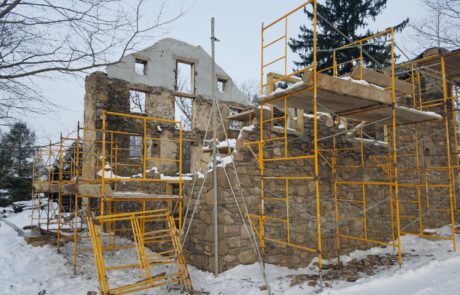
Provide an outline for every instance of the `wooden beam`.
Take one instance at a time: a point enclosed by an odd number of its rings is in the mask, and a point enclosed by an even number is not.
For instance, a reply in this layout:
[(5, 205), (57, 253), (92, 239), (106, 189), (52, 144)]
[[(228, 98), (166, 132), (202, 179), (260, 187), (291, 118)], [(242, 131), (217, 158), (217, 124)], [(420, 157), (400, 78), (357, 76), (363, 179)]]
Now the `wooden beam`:
[[(362, 79), (372, 84), (385, 88), (386, 90), (390, 90), (391, 84), (391, 76), (383, 74), (367, 68), (362, 68)], [(395, 79), (395, 89), (398, 96), (405, 95), (412, 95), (412, 84), (398, 79)], [(352, 79), (360, 80), (360, 67), (355, 67), (351, 75)]]

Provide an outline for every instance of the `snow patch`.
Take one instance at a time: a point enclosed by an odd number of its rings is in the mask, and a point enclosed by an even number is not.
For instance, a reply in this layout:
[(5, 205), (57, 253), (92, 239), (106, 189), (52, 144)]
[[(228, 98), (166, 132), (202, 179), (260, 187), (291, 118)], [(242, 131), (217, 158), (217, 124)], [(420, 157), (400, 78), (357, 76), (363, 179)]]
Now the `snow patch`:
[(345, 77), (336, 77), (342, 80), (350, 81), (354, 83), (366, 86), (371, 86), (380, 90), (386, 90), (383, 87), (370, 83), (364, 80), (357, 80), (352, 78), (348, 76), (343, 76)]
[(420, 112), (432, 117), (436, 117), (438, 119), (442, 119), (442, 116), (440, 114), (430, 111), (421, 111), (416, 109), (403, 106), (398, 105), (397, 107), (400, 109), (404, 109), (411, 112), (416, 113), (420, 113)]
[[(375, 275), (362, 278), (353, 283), (340, 280), (332, 281), (332, 288), (316, 289), (305, 284), (298, 286), (290, 287), (291, 280), (289, 276), (299, 274), (318, 274), (312, 264), (308, 268), (292, 269), (266, 264), (266, 273), (274, 294), (299, 295), (319, 294), (328, 295), (369, 295), (403, 294), (407, 295), (457, 294), (460, 287), (460, 254), (451, 252), (453, 242), (445, 240), (433, 240), (407, 235), (401, 237), (403, 250), (406, 254), (401, 270), (397, 264), (378, 271)], [(80, 295), (99, 290), (92, 252), (80, 252), (77, 258), (78, 271), (76, 276), (72, 271), (73, 243), (66, 243), (62, 250), (62, 255), (56, 253), (56, 248), (51, 246), (31, 247), (8, 226), (2, 225), (0, 229), (0, 294), (17, 294), (21, 295), (36, 294), (42, 290), (46, 290), (46, 294), (63, 294), (63, 289), (66, 295)], [(211, 273), (202, 271), (192, 266), (189, 267), (194, 289), (222, 295), (247, 294), (253, 295), (266, 294), (258, 289), (265, 284), (258, 264), (241, 265), (220, 274), (216, 277)], [(355, 258), (362, 259), (369, 255), (394, 253), (392, 247), (375, 247), (367, 250), (357, 250), (340, 258), (345, 264)], [(112, 251), (110, 260), (116, 264), (128, 264), (137, 258), (136, 251)], [(17, 214), (11, 214), (7, 219), (19, 228), (30, 224), (30, 209)], [(137, 270), (128, 273), (114, 272), (113, 282), (121, 283), (128, 282), (138, 275)], [(142, 294), (155, 295), (166, 294), (179, 295), (180, 291), (164, 287), (142, 291)], [(451, 229), (450, 225), (436, 230), (438, 234), (449, 233)], [(80, 245), (85, 248), (91, 245), (87, 238)], [(335, 263), (335, 258), (329, 262)], [(157, 271), (167, 271), (162, 268)]]
[(242, 139), (243, 135), (241, 134), (244, 132), (253, 132), (255, 129), (255, 125), (253, 124), (251, 125), (242, 127), (240, 130), (238, 137), (238, 140)]
[[(221, 141), (217, 143), (217, 147), (218, 149), (229, 148), (233, 149), (235, 147), (236, 143), (236, 139), (226, 139), (228, 140)], [(211, 151), (212, 149), (212, 147), (210, 146), (205, 146), (201, 149), (204, 151)]]
[[(113, 173), (112, 169), (111, 169), (109, 164), (107, 164), (104, 170), (104, 172), (102, 169), (98, 171), (97, 175), (106, 179), (130, 179), (130, 177), (127, 177), (119, 176), (114, 173)], [(109, 168), (106, 167), (108, 166)]]

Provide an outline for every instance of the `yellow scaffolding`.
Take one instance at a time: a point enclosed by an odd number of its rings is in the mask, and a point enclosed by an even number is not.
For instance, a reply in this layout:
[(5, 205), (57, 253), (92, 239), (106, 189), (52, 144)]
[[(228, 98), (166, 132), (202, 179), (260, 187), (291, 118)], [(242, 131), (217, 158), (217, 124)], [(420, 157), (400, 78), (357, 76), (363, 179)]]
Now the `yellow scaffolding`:
[[(59, 142), (37, 149), (34, 159), (32, 199), (33, 203), (32, 224), (45, 225), (48, 232), (55, 234), (59, 252), (62, 242), (73, 240), (74, 244), (73, 254), (74, 270), (76, 272), (78, 252), (92, 250), (88, 248), (77, 246), (85, 239), (91, 239), (98, 269), (101, 291), (105, 294), (124, 294), (162, 285), (178, 282), (189, 292), (192, 288), (181, 246), (179, 233), (182, 225), (183, 180), (182, 169), (182, 122), (132, 114), (127, 114), (104, 111), (102, 115), (100, 129), (77, 126), (77, 137), (73, 138), (61, 136)], [(104, 272), (141, 267), (144, 275), (142, 281), (108, 290), (107, 276), (101, 274), (99, 257), (110, 251), (128, 251), (136, 248), (141, 265), (121, 267), (103, 268)], [(176, 264), (179, 270), (172, 275), (155, 277), (151, 275), (152, 267), (168, 263), (167, 258)], [(160, 261), (152, 260), (144, 255), (146, 246), (164, 247), (168, 242), (171, 249), (159, 252)], [(48, 196), (48, 203), (42, 211), (45, 196)], [(163, 169), (168, 172), (169, 177), (159, 173)], [(127, 243), (126, 237), (134, 239), (134, 243)], [(131, 227), (127, 229), (125, 223), (130, 221)], [(164, 229), (156, 230), (161, 223)], [(135, 212), (125, 213), (133, 208)], [(95, 222), (104, 225), (96, 227)]]
[(53, 182), (52, 178), (53, 168), (57, 158), (57, 152), (55, 147), (50, 143), (49, 145), (37, 148), (34, 153), (33, 159), (32, 176), (32, 201), (31, 224), (34, 225), (35, 223), (40, 227), (43, 223), (49, 228), (49, 206), (48, 201), (45, 202), (45, 194), (50, 195), (50, 189)]
[[(340, 258), (341, 240), (349, 240), (360, 241), (372, 244), (398, 247), (398, 233), (394, 222), (395, 216), (393, 190), (394, 184), (391, 177), (391, 168), (390, 164), (391, 154), (383, 156), (368, 156), (364, 147), (363, 127), (359, 131), (359, 147), (346, 147), (338, 148), (336, 144), (336, 137), (334, 136), (333, 141), (332, 160), (333, 188), (336, 226), (336, 246)], [(379, 227), (387, 220), (390, 229), (388, 233), (372, 233), (372, 228), (369, 224), (369, 220), (378, 218), (380, 222)], [(360, 234), (342, 231), (341, 226), (349, 222), (357, 221), (360, 220), (362, 230)], [(379, 214), (376, 218), (371, 214), (370, 210), (376, 207), (381, 207), (387, 202), (388, 206), (386, 209), (387, 215), (383, 216)], [(345, 164), (341, 160), (349, 159), (351, 157), (342, 158), (347, 155), (350, 156), (351, 152), (359, 155), (359, 163), (353, 166), (349, 163)], [(346, 211), (341, 211), (341, 204), (353, 204), (359, 208), (358, 216), (352, 215), (352, 210), (347, 205)], [(350, 171), (355, 171), (357, 180), (348, 180), (344, 179), (344, 172), (350, 173)], [(383, 193), (386, 197), (376, 199), (376, 192)], [(370, 179), (367, 172), (371, 171), (376, 179)], [(372, 189), (373, 194), (368, 193)], [(380, 147), (381, 151), (386, 148)]]
[(51, 143), (48, 145), (37, 148), (34, 154), (32, 184), (32, 204), (31, 222), (33, 226), (36, 223), (40, 228), (44, 225), (47, 232), (56, 236), (56, 243), (58, 251), (60, 250), (60, 241), (63, 236), (72, 231), (73, 219), (71, 215), (74, 204), (68, 193), (63, 190), (68, 184), (73, 182), (73, 176), (75, 172), (75, 165), (70, 162), (66, 163), (66, 158), (72, 158), (70, 149), (73, 139), (65, 138), (61, 136), (59, 143)]
[[(313, 112), (314, 118), (312, 139), (313, 143), (308, 154), (299, 156), (289, 154), (289, 132), (287, 111), (289, 106), (289, 96), (263, 102), (260, 106), (260, 141), (245, 143), (250, 149), (252, 145), (257, 145), (258, 149), (257, 160), (261, 176), (260, 193), (260, 208), (258, 214), (250, 214), (251, 223), (260, 241), (261, 249), (265, 251), (267, 241), (275, 244), (289, 247), (317, 255), (319, 269), (322, 270), (322, 253), (321, 224), (319, 174), (318, 156), (319, 158), (318, 139), (316, 73), (316, 69), (317, 0), (305, 1), (307, 2), (267, 25), (262, 27), (261, 34), (261, 94), (269, 93), (273, 90), (277, 82), (289, 80), (298, 75), (309, 71), (313, 72), (314, 82), (311, 88), (313, 92)], [(311, 4), (313, 11), (313, 66), (288, 74), (288, 21), (290, 16), (302, 10), (306, 6)], [(292, 182), (313, 183), (314, 189), (313, 207), (316, 212), (315, 223), (315, 228), (307, 228), (306, 235), (312, 231), (316, 232), (314, 241), (309, 244), (293, 241), (291, 235), (291, 219), (296, 217), (290, 215), (289, 187)], [(266, 168), (274, 162), (279, 163), (300, 162), (306, 171), (291, 175), (280, 169), (279, 174), (273, 175), (266, 175)], [(265, 51), (272, 46), (284, 40), (284, 55), (269, 62), (265, 62)], [(265, 72), (268, 67), (280, 61), (284, 61), (284, 75), (277, 78), (265, 81)], [(278, 24), (284, 24), (284, 35), (269, 42), (265, 43), (265, 35), (269, 29)], [(274, 237), (265, 229), (273, 223), (277, 223), (287, 230), (284, 238)], [(284, 187), (284, 196), (271, 197), (267, 191), (266, 187), (269, 182), (274, 182), (278, 185)], [(284, 147), (279, 157), (266, 156), (267, 152), (275, 144), (279, 144)], [(284, 116), (275, 116), (273, 102), (281, 102), (284, 107)], [(274, 203), (285, 208), (283, 217), (275, 216), (277, 212), (268, 212)], [(279, 136), (270, 136), (264, 132), (264, 128), (272, 129), (276, 125), (280, 125)], [(271, 110), (270, 118), (266, 118), (264, 112), (267, 107)]]
[[(125, 294), (176, 283), (181, 285), (186, 292), (193, 292), (192, 283), (189, 274), (187, 264), (181, 246), (180, 235), (173, 218), (167, 209), (160, 209), (140, 212), (124, 213), (88, 218), (88, 225), (91, 237), (101, 294), (108, 295)], [(132, 237), (135, 243), (128, 240), (125, 248), (120, 250), (127, 253), (131, 252), (134, 259), (127, 264), (120, 264), (115, 261), (110, 261), (110, 256), (103, 255), (108, 252), (104, 248), (106, 237), (102, 229), (119, 222)], [(121, 284), (115, 280), (111, 280), (113, 271), (132, 273), (132, 269), (139, 269), (139, 277), (134, 279), (130, 282)], [(165, 265), (171, 265), (171, 268), (164, 268)]]
[[(140, 213), (159, 206), (167, 206), (174, 217), (180, 229), (182, 222), (183, 183), (182, 168), (182, 127), (179, 121), (156, 118), (139, 115), (118, 113), (105, 111), (102, 115), (101, 129), (88, 128), (78, 126), (78, 138), (82, 138), (79, 133), (83, 132), (83, 151), (78, 152), (82, 157), (77, 188), (75, 198), (83, 205), (81, 212), (75, 212), (75, 216), (83, 220), (96, 215), (106, 216), (120, 213), (126, 210), (119, 207), (128, 202), (133, 206), (137, 206)], [(118, 229), (115, 224), (108, 223), (105, 232), (110, 237), (104, 249), (108, 251), (119, 249), (115, 236), (122, 234), (123, 229)], [(74, 270), (76, 269), (77, 257), (77, 252), (91, 250), (87, 248), (77, 248), (78, 240), (91, 238), (80, 233), (75, 225), (74, 230)], [(173, 158), (169, 155), (164, 156), (160, 155), (153, 156), (164, 141), (168, 143), (170, 149), (176, 148), (178, 156)], [(158, 124), (168, 125), (172, 129), (173, 135), (169, 138), (161, 136), (162, 132), (157, 129)], [(176, 175), (167, 177), (155, 172), (162, 167), (164, 162)], [(136, 155), (131, 155), (133, 142), (129, 142), (135, 136), (138, 145)], [(118, 187), (129, 187), (130, 185), (137, 187), (132, 191), (118, 191)]]
[[(317, 0), (309, 0), (261, 29), (261, 95), (273, 93), (278, 82), (295, 83), (300, 76), (312, 75), (311, 87), (260, 102), (259, 140), (245, 143), (256, 158), (261, 178), (258, 212), (249, 215), (251, 225), (257, 234), (263, 253), (267, 248), (267, 242), (284, 247), (288, 247), (316, 255), (321, 273), (323, 265), (321, 214), (320, 172), (319, 159), (323, 158), (331, 168), (333, 179), (332, 188), (334, 208), (336, 247), (339, 255), (345, 241), (363, 242), (367, 244), (390, 246), (397, 250), (398, 260), (402, 264), (401, 236), (406, 234), (435, 239), (451, 240), (456, 251), (455, 218), (460, 171), (456, 110), (458, 98), (453, 89), (455, 83), (447, 79), (444, 55), (430, 56), (399, 65), (395, 64), (395, 32), (393, 28), (331, 50), (332, 65), (319, 70), (317, 62)], [(177, 282), (190, 292), (192, 288), (180, 241), (183, 202), (182, 149), (183, 136), (181, 122), (138, 115), (104, 111), (99, 128), (78, 127), (77, 138), (61, 137), (59, 142), (39, 149), (35, 154), (32, 199), (33, 203), (32, 222), (45, 223), (48, 231), (56, 231), (58, 251), (65, 233), (72, 230), (74, 245), (74, 271), (77, 263), (77, 252), (83, 250), (76, 246), (84, 238), (91, 238), (98, 273), (100, 289), (103, 294), (124, 294)], [(342, 67), (353, 63), (359, 80), (366, 80), (366, 60), (364, 48), (376, 39), (384, 39), (391, 51), (390, 63), (385, 68), (389, 82), (382, 88), (391, 94), (391, 112), (385, 123), (381, 147), (371, 155), (366, 152), (368, 126), (378, 122), (349, 122), (351, 133), (359, 144), (343, 145), (337, 144), (337, 134), (332, 135), (332, 148), (320, 148), (318, 130), (318, 73), (338, 77)], [(311, 66), (288, 73), (288, 27), (290, 16), (311, 5), (312, 10), (313, 42)], [(302, 147), (304, 154), (294, 154), (289, 145), (294, 136), (307, 137), (305, 133), (291, 130), (291, 98), (299, 93), (312, 103), (312, 129), (308, 130), (311, 142)], [(311, 206), (314, 212), (314, 222), (305, 227), (306, 242), (301, 243), (293, 237), (292, 219), (300, 219), (291, 212), (290, 187), (299, 182), (311, 189), (312, 195), (305, 195), (303, 206)], [(422, 111), (432, 110), (442, 114), (442, 120), (418, 121), (401, 123), (397, 115), (397, 106), (404, 105), (405, 94), (400, 87), (403, 81), (411, 84), (411, 103), (406, 106)], [(109, 288), (108, 272), (133, 268), (142, 270), (140, 281)], [(441, 153), (427, 154), (424, 147), (425, 138), (424, 126), (437, 126), (444, 136), (437, 142), (446, 149)], [(106, 265), (106, 252), (136, 250), (137, 261), (128, 265)], [(152, 275), (152, 267), (167, 263), (176, 263), (178, 271), (169, 276)], [(340, 115), (332, 114), (337, 124), (369, 109), (352, 109)], [(266, 51), (283, 41), (283, 54), (267, 61)], [(356, 57), (346, 61), (338, 60), (339, 51), (359, 48)], [(451, 224), (449, 235), (429, 232), (442, 218), (441, 224)], [(278, 25), (283, 26), (283, 36), (266, 41), (267, 32)], [(375, 234), (371, 224), (377, 220), (388, 223), (388, 232)], [(301, 168), (294, 174), (273, 167), (295, 163)], [(179, 152), (165, 155), (155, 147), (166, 144)], [(148, 244), (159, 251), (161, 259), (149, 257), (146, 248)], [(153, 167), (169, 169), (175, 167), (173, 176), (164, 177)], [(282, 62), (283, 74), (266, 73), (269, 68)], [(345, 230), (343, 225), (350, 221), (359, 223), (358, 230)], [(384, 207), (385, 215), (374, 217), (371, 210), (377, 206)], [(138, 211), (127, 213), (123, 206), (127, 202), (138, 207)], [(139, 144), (139, 154), (132, 156), (131, 139)], [(350, 153), (358, 157), (355, 163), (341, 162)], [(282, 188), (283, 194), (269, 191), (273, 184)], [(379, 201), (369, 191), (379, 191), (385, 196)], [(350, 204), (358, 210), (358, 217), (350, 214)], [(345, 177), (344, 169), (354, 172), (353, 177)], [(48, 203), (43, 211), (43, 196), (48, 195)], [(374, 179), (369, 179), (367, 171), (373, 171)], [(152, 224), (164, 224), (160, 230)], [(325, 154), (331, 155), (330, 163), (326, 160)], [(165, 126), (169, 126), (168, 133), (163, 134)], [(74, 223), (66, 223), (71, 215)], [(168, 249), (164, 249), (164, 243), (170, 243)], [(130, 243), (124, 237), (132, 238)]]
[[(416, 60), (400, 65), (395, 64), (395, 30), (392, 28), (328, 51), (332, 54), (332, 65), (321, 69), (317, 67), (317, 46), (316, 42), (317, 20), (316, 1), (308, 1), (261, 29), (261, 94), (271, 95), (276, 88), (278, 82), (293, 83), (300, 81), (297, 77), (309, 74), (313, 82), (311, 87), (287, 91), (260, 100), (260, 140), (244, 143), (256, 158), (261, 175), (260, 200), (259, 213), (250, 214), (252, 225), (259, 237), (262, 249), (266, 249), (266, 241), (318, 254), (320, 269), (322, 260), (321, 239), (321, 220), (318, 158), (322, 157), (332, 169), (336, 230), (336, 246), (340, 254), (342, 241), (347, 240), (389, 246), (397, 249), (398, 261), (402, 263), (401, 235), (410, 233), (407, 228), (414, 219), (419, 225), (418, 236), (452, 240), (456, 251), (454, 210), (457, 206), (455, 176), (460, 180), (456, 112), (457, 98), (453, 94), (451, 82), (446, 79), (445, 62), (442, 56), (434, 74), (419, 63), (424, 60)], [(338, 77), (340, 69), (351, 64), (355, 67), (351, 78), (362, 80), (370, 79), (368, 83), (376, 83), (371, 80), (380, 79), (378, 86), (389, 94), (391, 99), (391, 111), (386, 119), (359, 123), (352, 128), (351, 134), (360, 133), (355, 138), (360, 145), (337, 146), (336, 135), (328, 136), (333, 138), (333, 148), (318, 149), (318, 124), (317, 77), (319, 73)], [(291, 219), (296, 217), (290, 212), (289, 187), (292, 181), (314, 182), (315, 186), (317, 245), (313, 247), (293, 243), (291, 236)], [(313, 4), (313, 65), (288, 74), (288, 18), (309, 4)], [(303, 130), (291, 130), (290, 98), (295, 95), (297, 100), (305, 92), (305, 100), (311, 100), (313, 127), (311, 131), (313, 146), (306, 149), (306, 155), (293, 155), (289, 147), (290, 135), (304, 136)], [(445, 132), (440, 144), (447, 149), (441, 154), (446, 158), (442, 164), (435, 166), (421, 164), (420, 136), (423, 132), (423, 124), (435, 124)], [(388, 45), (391, 57), (389, 62), (381, 66), (381, 73), (365, 68), (370, 61), (376, 61), (363, 49), (375, 43)], [(267, 167), (275, 161), (281, 165), (288, 162), (312, 161), (313, 168), (310, 174), (305, 174), (299, 169), (299, 175), (287, 175), (281, 167), (277, 175), (266, 175)], [(423, 232), (430, 228), (424, 219), (427, 211), (437, 212), (447, 219), (443, 224), (451, 224), (451, 234), (448, 236)], [(405, 110), (401, 105), (422, 111), (437, 107), (442, 116), (442, 120), (416, 118), (412, 119), (398, 117), (397, 111)], [(364, 150), (368, 144), (374, 145), (377, 140), (369, 140), (366, 131), (366, 126), (382, 124), (382, 140), (378, 143), (383, 147), (372, 155)], [(422, 199), (430, 207), (431, 190), (445, 189), (448, 205), (441, 208), (423, 209)], [(362, 109), (352, 109), (334, 116), (336, 125), (347, 122), (352, 125), (348, 118), (356, 119), (361, 114), (365, 114), (381, 107), (376, 106)], [(280, 223), (286, 239), (274, 239), (266, 232), (269, 223)], [(284, 41), (283, 55), (266, 61), (266, 50)], [(284, 35), (265, 42), (266, 31), (280, 24), (284, 26)], [(343, 231), (344, 218), (359, 221), (361, 230), (350, 232)], [(422, 80), (437, 78), (443, 95), (437, 99), (432, 99), (433, 85)], [(271, 196), (267, 189), (268, 182), (276, 182), (276, 187), (283, 186), (285, 191), (284, 196)], [(350, 152), (360, 156), (357, 164), (340, 164), (341, 158)], [(376, 221), (387, 222), (388, 232), (377, 234), (370, 224)], [(356, 57), (346, 61), (338, 60), (338, 51), (355, 50)], [(350, 212), (343, 212), (345, 202), (359, 208), (359, 216), (350, 216)], [(283, 74), (267, 73), (269, 67), (282, 62)], [(358, 175), (351, 179), (342, 176), (343, 169), (352, 170)], [(371, 191), (379, 191), (385, 195), (382, 200), (376, 200), (374, 196), (368, 196)], [(272, 216), (268, 209), (279, 208), (283, 216)], [(285, 148), (274, 157), (271, 148), (277, 145)], [(408, 130), (411, 137), (411, 144), (401, 142)], [(410, 156), (413, 160), (414, 168), (408, 169), (406, 164)], [(409, 95), (414, 103), (406, 106), (403, 101)], [(380, 208), (380, 215), (376, 216), (370, 211), (376, 207)], [(433, 176), (444, 171), (445, 175), (441, 180)], [(408, 145), (414, 145), (415, 151), (407, 153)], [(416, 208), (407, 212), (408, 204), (415, 204)], [(346, 198), (342, 193), (352, 191), (351, 198)], [(374, 170), (374, 179), (370, 179), (368, 172)], [(331, 155), (330, 163), (322, 153)], [(401, 71), (409, 74), (409, 78), (405, 78)], [(278, 136), (264, 130), (276, 131)], [(271, 113), (267, 117), (266, 108)], [(424, 182), (419, 182), (423, 174)], [(313, 94), (309, 98), (307, 91)], [(440, 192), (433, 193), (442, 196)], [(304, 115), (298, 112), (297, 116)]]
[[(398, 148), (396, 144), (398, 120), (396, 114), (397, 94), (396, 96), (395, 55), (394, 28), (390, 28), (386, 30), (348, 44), (333, 50), (332, 55), (333, 65), (319, 71), (324, 73), (331, 72), (333, 76), (338, 76), (339, 68), (344, 65), (356, 63), (359, 80), (363, 80), (363, 74), (365, 67), (365, 61), (363, 47), (377, 39), (387, 38), (391, 52), (391, 84), (384, 89), (391, 93), (392, 105), (392, 111), (389, 119), (390, 123), (386, 128), (385, 145), (380, 141), (380, 145), (386, 146), (387, 154), (383, 155), (384, 149), (373, 155), (366, 155), (365, 148), (366, 140), (364, 136), (366, 124), (373, 126), (373, 122), (362, 122), (354, 128), (354, 132), (360, 132), (358, 137), (359, 147), (336, 147), (336, 136), (333, 137), (332, 159), (333, 187), (336, 228), (336, 247), (340, 258), (341, 240), (348, 240), (360, 241), (371, 244), (390, 246), (397, 249), (398, 261), (402, 264), (402, 258), (399, 202), (399, 193)], [(390, 228), (389, 233), (381, 233), (370, 234), (369, 222), (372, 208), (382, 206), (383, 202), (388, 204), (386, 216), (377, 216), (383, 223), (386, 219)], [(337, 62), (337, 51), (350, 49), (358, 47), (359, 53), (357, 57), (346, 61)], [(360, 219), (362, 231), (358, 233), (349, 232), (345, 233), (341, 230), (342, 224)], [(343, 155), (351, 152), (359, 154), (359, 163), (342, 165), (337, 164)], [(359, 216), (350, 216), (350, 212), (341, 212), (344, 203), (360, 206)], [(369, 189), (379, 190), (385, 194), (384, 202), (377, 200), (371, 201), (367, 193)], [(353, 170), (360, 175), (357, 180), (344, 180), (343, 172)], [(353, 195), (347, 198), (342, 195), (342, 191), (349, 189), (353, 190)], [(375, 180), (369, 178), (368, 171), (374, 171)], [(374, 146), (375, 139), (369, 142)], [(355, 110), (348, 113), (356, 114)], [(375, 171), (380, 171), (377, 176)], [(341, 218), (342, 214), (347, 219)]]
[[(459, 167), (457, 128), (457, 121), (455, 107), (459, 98), (453, 93), (453, 81), (447, 80), (446, 73), (445, 58), (441, 55), (434, 55), (400, 65), (398, 70), (409, 74), (408, 80), (413, 84), (412, 107), (427, 111), (432, 111), (442, 114), (442, 119), (440, 123), (426, 122), (417, 123), (413, 128), (410, 140), (415, 147), (401, 156), (408, 159), (404, 163), (410, 162), (415, 163), (415, 167), (404, 168), (403, 173), (416, 175), (416, 180), (412, 183), (401, 183), (400, 186), (406, 191), (407, 197), (401, 200), (402, 216), (401, 225), (403, 229), (402, 233), (433, 239), (451, 240), (454, 252), (456, 249), (455, 217), (456, 203), (456, 185), (455, 174)], [(451, 227), (450, 235), (440, 234), (429, 230), (449, 223)], [(429, 151), (431, 147), (424, 145), (428, 141), (433, 144), (436, 150), (434, 154)], [(429, 128), (435, 132), (432, 134), (427, 134), (422, 131)], [(406, 209), (417, 212), (415, 215), (408, 213)], [(428, 136), (436, 138), (427, 141)], [(424, 157), (423, 162), (420, 155)], [(425, 66), (426, 62), (430, 66)]]

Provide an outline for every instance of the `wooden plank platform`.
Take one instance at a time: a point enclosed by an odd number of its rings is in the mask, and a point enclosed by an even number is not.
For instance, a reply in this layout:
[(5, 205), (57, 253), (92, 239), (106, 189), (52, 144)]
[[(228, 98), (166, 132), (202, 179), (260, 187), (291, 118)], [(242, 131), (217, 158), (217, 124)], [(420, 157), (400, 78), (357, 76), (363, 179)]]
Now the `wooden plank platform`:
[(107, 193), (106, 197), (108, 200), (119, 201), (162, 201), (177, 200), (181, 200), (182, 198), (181, 196), (175, 195), (168, 195), (150, 194), (139, 192), (125, 192), (115, 191), (111, 191)]
[[(317, 73), (318, 107), (319, 112), (334, 113), (340, 116), (352, 119), (369, 122), (382, 120), (382, 124), (390, 122), (391, 116), (391, 93), (373, 86), (359, 84), (352, 81)], [(283, 109), (284, 97), (288, 96), (288, 106), (305, 110), (305, 112), (309, 112), (313, 110), (313, 73), (307, 72), (304, 76), (304, 83), (294, 85), (294, 86), (285, 90), (279, 90), (267, 96), (260, 98), (259, 102), (263, 104), (268, 104), (272, 103)], [(407, 108), (403, 107), (397, 107), (397, 120), (401, 123), (405, 124), (440, 119), (439, 115)]]
[(33, 183), (33, 187), (35, 191), (40, 192), (48, 192), (49, 187), (49, 183), (46, 181), (36, 181), (34, 182)]
[[(253, 110), (244, 111), (240, 113), (233, 115), (227, 116), (227, 119), (232, 121), (249, 122), (249, 121), (254, 119), (255, 118), (259, 119), (260, 117), (260, 109), (251, 109)], [(264, 109), (264, 118), (266, 118), (270, 117), (271, 113), (272, 112), (268, 109)]]
[[(73, 195), (78, 193), (80, 197), (100, 197), (101, 193), (102, 185), (99, 183), (80, 183), (77, 187), (77, 183), (61, 183), (61, 195)], [(105, 188), (105, 195), (107, 198), (122, 199), (127, 199), (131, 200), (136, 199), (157, 199), (162, 200), (177, 199), (182, 197), (174, 195), (166, 195), (150, 194), (139, 192), (119, 192), (113, 191), (110, 185), (106, 183)], [(33, 183), (34, 189), (38, 192), (42, 192), (59, 193), (59, 184), (56, 182), (41, 181), (37, 181)]]
[[(435, 120), (439, 120), (443, 118), (439, 115), (434, 113), (428, 112), (422, 112), (415, 109), (412, 109), (400, 106), (396, 106), (396, 122), (398, 125), (403, 124), (408, 124), (416, 122), (421, 122)], [(372, 108), (365, 110), (353, 112), (346, 116), (357, 120), (370, 122), (378, 120), (382, 120), (381, 124), (391, 124), (392, 107), (387, 105), (383, 105), (378, 107)]]
[(61, 193), (64, 195), (75, 195), (77, 191), (76, 184), (77, 183), (65, 183), (61, 184)]
[(59, 192), (59, 186), (58, 182), (54, 181), (53, 182), (45, 181), (35, 181), (33, 184), (34, 189), (38, 192), (42, 192), (57, 193)]
[[(369, 83), (385, 88), (391, 88), (392, 81), (391, 76), (386, 75), (367, 68), (362, 68), (363, 79)], [(410, 95), (412, 94), (412, 84), (398, 79), (395, 79), (395, 88), (397, 96)], [(358, 80), (360, 79), (360, 68), (356, 66), (351, 75), (352, 78)]]
[(244, 111), (234, 115), (227, 116), (227, 120), (233, 121), (248, 122), (253, 119), (257, 117), (256, 110), (247, 110), (249, 111)]
[[(78, 187), (78, 194), (83, 197), (100, 197), (102, 186), (103, 185), (95, 183), (93, 184), (89, 183), (85, 183), (83, 184), (79, 184)], [(112, 191), (111, 186), (107, 184), (105, 186), (105, 191), (106, 193)]]

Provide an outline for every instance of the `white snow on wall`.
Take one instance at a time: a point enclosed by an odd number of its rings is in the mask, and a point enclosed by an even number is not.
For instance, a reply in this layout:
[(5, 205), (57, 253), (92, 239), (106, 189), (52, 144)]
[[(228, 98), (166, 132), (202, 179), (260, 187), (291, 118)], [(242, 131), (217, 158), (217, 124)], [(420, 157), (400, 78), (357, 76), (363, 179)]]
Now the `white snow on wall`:
[[(221, 141), (217, 143), (217, 147), (218, 149), (229, 148), (234, 148), (236, 144), (236, 139), (229, 139), (227, 140)], [(203, 146), (202, 150), (205, 151), (211, 151), (212, 149), (212, 147), (210, 146)]]
[(109, 163), (107, 163), (104, 168), (104, 170), (99, 170), (97, 174), (98, 176), (103, 177), (106, 179), (128, 179), (131, 177), (127, 177), (119, 176), (114, 173), (113, 172)]

